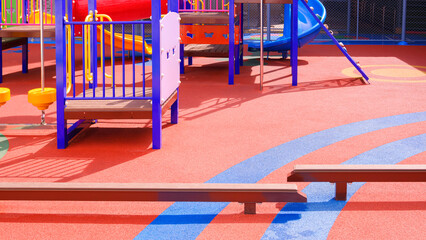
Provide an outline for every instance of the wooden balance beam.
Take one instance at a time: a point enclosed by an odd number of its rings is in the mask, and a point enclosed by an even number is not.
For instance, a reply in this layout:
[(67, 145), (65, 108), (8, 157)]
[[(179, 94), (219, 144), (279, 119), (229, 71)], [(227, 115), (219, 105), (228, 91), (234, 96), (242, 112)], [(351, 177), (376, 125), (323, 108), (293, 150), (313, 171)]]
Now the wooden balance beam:
[(347, 196), (347, 183), (358, 182), (426, 182), (426, 165), (295, 165), (293, 170), (289, 175), (287, 179), (288, 182), (327, 182), (336, 183), (336, 200), (346, 200)]
[(54, 201), (136, 201), (199, 202), (237, 202), (244, 203), (244, 214), (256, 214), (256, 203), (269, 202), (306, 202), (307, 198), (304, 194), (297, 191), (297, 186), (293, 184), (229, 184), (187, 183), (73, 183), (33, 183), (29, 182), (21, 183), (0, 183), (0, 200), (31, 200)]

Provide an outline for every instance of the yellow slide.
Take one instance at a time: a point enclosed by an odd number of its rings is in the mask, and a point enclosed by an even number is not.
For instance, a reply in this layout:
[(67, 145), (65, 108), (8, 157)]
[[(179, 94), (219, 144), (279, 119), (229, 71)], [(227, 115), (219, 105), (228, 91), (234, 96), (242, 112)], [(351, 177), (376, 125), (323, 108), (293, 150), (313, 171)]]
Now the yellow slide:
[[(146, 41), (144, 45), (142, 36), (137, 35), (135, 38), (135, 52), (142, 52), (144, 47), (145, 54), (152, 55), (152, 46), (146, 43)], [(133, 38), (131, 34), (125, 34), (124, 39), (124, 45), (125, 49), (123, 50), (132, 51), (133, 49)], [(114, 44), (116, 49), (122, 49), (122, 34), (116, 33), (114, 36)], [(29, 17), (29, 23), (33, 23), (38, 24), (39, 22), (39, 12), (40, 11), (36, 10), (34, 16), (32, 13)], [(51, 15), (52, 14), (43, 13), (45, 19), (46, 19), (45, 23), (50, 24), (55, 23), (55, 16)], [(111, 32), (105, 29), (105, 37), (104, 41), (107, 46), (111, 46)], [(99, 42), (102, 37), (102, 27), (98, 25), (97, 38)]]
[[(135, 51), (138, 52), (142, 52), (143, 50), (143, 45), (144, 47), (145, 54), (152, 55), (152, 49), (151, 45), (148, 44), (143, 42), (143, 38), (139, 35), (135, 36)], [(134, 50), (133, 49), (133, 38), (131, 34), (125, 34), (124, 37), (124, 49), (130, 51)], [(122, 43), (123, 39), (122, 34), (120, 34), (116, 33), (115, 35), (114, 33), (114, 47), (117, 49), (122, 49)], [(104, 33), (105, 38), (104, 41), (107, 46), (111, 46), (111, 35), (112, 35), (110, 31), (105, 30), (105, 35)], [(101, 26), (98, 26), (98, 31), (97, 38), (99, 42), (102, 37), (102, 30)]]

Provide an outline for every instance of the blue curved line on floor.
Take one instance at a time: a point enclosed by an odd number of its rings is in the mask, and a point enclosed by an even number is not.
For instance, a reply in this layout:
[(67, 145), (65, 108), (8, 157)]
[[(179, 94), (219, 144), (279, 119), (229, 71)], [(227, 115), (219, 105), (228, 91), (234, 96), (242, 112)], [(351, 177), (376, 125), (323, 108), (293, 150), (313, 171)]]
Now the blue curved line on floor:
[(0, 134), (0, 159), (2, 159), (2, 158), (7, 152), (9, 148), (9, 143), (8, 139), (4, 135)]
[[(273, 221), (262, 237), (262, 240), (279, 239), (311, 239), (316, 240), (327, 239), (329, 233), (335, 221), (347, 202), (334, 200), (335, 191), (334, 186), (329, 183), (312, 183), (302, 190), (308, 197), (308, 203), (287, 203)], [(344, 164), (396, 164), (412, 156), (426, 151), (426, 134), (420, 135), (404, 139), (381, 146), (361, 154), (343, 163)], [(364, 183), (359, 183), (348, 184), (348, 194), (347, 199), (349, 200)]]
[[(250, 158), (228, 169), (209, 180), (207, 183), (255, 183), (281, 167), (305, 155), (322, 148), (340, 141), (359, 135), (382, 129), (418, 122), (426, 121), (426, 112), (418, 112), (362, 121), (348, 124), (314, 133), (291, 141), (280, 145)], [(213, 219), (216, 215), (226, 207), (229, 203), (222, 203), (178, 202), (173, 204), (161, 214), (157, 218), (135, 237), (135, 239), (195, 239)]]

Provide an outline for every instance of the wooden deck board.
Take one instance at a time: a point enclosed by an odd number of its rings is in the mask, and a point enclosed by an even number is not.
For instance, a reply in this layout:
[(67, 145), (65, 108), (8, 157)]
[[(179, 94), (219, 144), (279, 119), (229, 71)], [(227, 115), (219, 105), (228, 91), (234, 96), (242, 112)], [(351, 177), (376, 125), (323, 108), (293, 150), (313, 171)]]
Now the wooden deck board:
[[(115, 100), (68, 100), (65, 110), (65, 118), (68, 119), (150, 119), (152, 116), (152, 106), (149, 100), (136, 100), (119, 99)], [(176, 92), (162, 104), (163, 114), (167, 111), (177, 98)], [(115, 97), (123, 97), (123, 88), (119, 87), (115, 87)], [(133, 96), (133, 89), (130, 87), (125, 87), (125, 96), (129, 97)], [(105, 97), (113, 97), (113, 88), (107, 87), (105, 93)], [(135, 92), (135, 97), (143, 97), (142, 88), (137, 88)], [(95, 92), (95, 97), (102, 97), (102, 88), (98, 87)], [(152, 88), (146, 88), (146, 97), (152, 97)], [(93, 97), (93, 90), (91, 89), (86, 90), (86, 97)], [(82, 93), (76, 97), (83, 97)]]
[[(15, 26), (7, 28), (0, 30), (0, 37), (11, 37), (15, 38), (24, 37), (30, 38), (28, 37), (40, 37), (40, 28), (39, 26), (35, 26), (31, 25), (33, 26)], [(44, 26), (44, 37), (55, 37), (55, 26)]]

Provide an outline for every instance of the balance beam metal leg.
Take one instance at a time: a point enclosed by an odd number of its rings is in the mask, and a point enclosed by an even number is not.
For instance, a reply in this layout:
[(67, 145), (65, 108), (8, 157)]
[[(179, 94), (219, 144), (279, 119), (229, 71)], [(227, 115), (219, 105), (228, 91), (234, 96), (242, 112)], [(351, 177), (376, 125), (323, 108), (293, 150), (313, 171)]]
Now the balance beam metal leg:
[(184, 74), (184, 44), (180, 44), (180, 61), (181, 59), (180, 64), (180, 74)]
[(346, 201), (347, 197), (347, 183), (345, 182), (337, 182), (336, 185), (336, 192), (335, 199), (341, 201)]
[(172, 104), (171, 109), (171, 123), (173, 124), (177, 124), (178, 122), (178, 117), (179, 101), (179, 89), (177, 89), (177, 97), (176, 101)]
[(244, 214), (256, 214), (256, 203), (244, 203)]
[(28, 73), (28, 38), (26, 38), (26, 40), (25, 44), (22, 45), (22, 72), (24, 73)]

